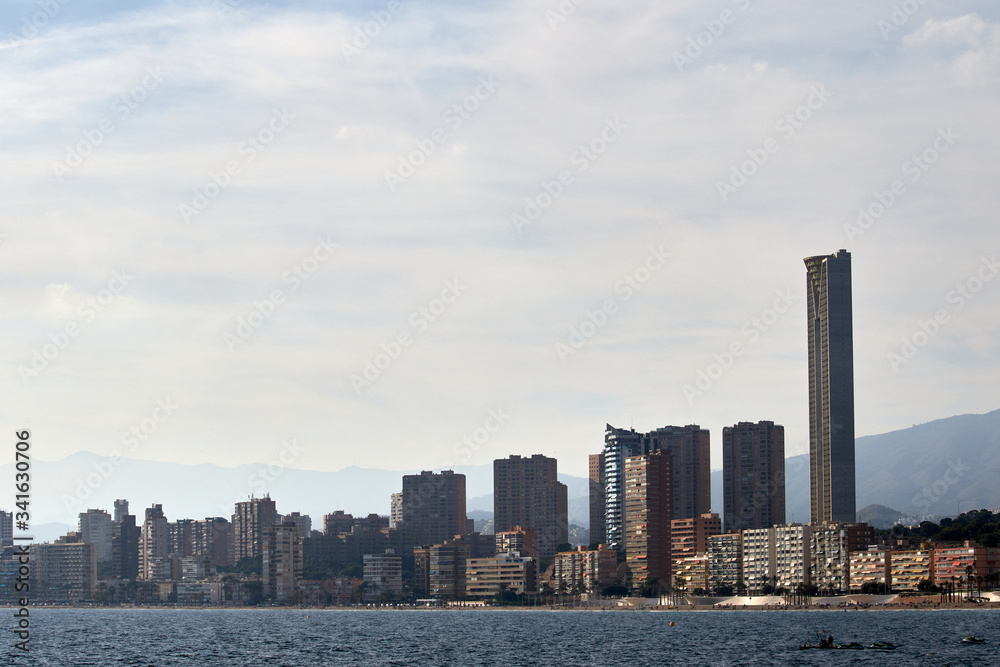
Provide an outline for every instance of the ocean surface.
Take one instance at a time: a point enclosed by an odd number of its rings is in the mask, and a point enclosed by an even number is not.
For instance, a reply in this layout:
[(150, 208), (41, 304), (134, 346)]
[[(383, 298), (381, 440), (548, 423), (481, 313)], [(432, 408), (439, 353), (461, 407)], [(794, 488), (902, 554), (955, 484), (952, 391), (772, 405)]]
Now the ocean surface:
[[(32, 609), (31, 650), (26, 656), (13, 648), (12, 631), (6, 631), (8, 664), (70, 666), (172, 666), (455, 665), (567, 665), (590, 666), (649, 665), (1000, 665), (1000, 611), (974, 610), (920, 611), (668, 612), (478, 611), (166, 610)], [(834, 636), (837, 643), (890, 641), (901, 647), (891, 652), (868, 650), (798, 650), (800, 644), (813, 641), (818, 630)], [(985, 645), (962, 645), (959, 639), (971, 634), (988, 638)]]

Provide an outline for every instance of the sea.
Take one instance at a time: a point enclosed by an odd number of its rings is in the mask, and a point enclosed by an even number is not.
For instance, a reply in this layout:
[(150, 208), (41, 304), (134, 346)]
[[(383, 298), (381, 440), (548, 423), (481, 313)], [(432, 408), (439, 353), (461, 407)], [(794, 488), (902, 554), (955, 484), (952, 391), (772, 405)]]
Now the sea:
[[(370, 665), (375, 666), (482, 665), (510, 667), (523, 665), (614, 666), (661, 665), (1000, 665), (1000, 610), (842, 611), (686, 611), (328, 610), (54, 609), (32, 608), (29, 653), (13, 648), (12, 631), (5, 632), (9, 664), (69, 666), (261, 666)], [(834, 637), (836, 643), (893, 642), (897, 650), (799, 650), (802, 643), (814, 643), (818, 634)], [(960, 640), (969, 634), (988, 639), (984, 645), (964, 645)]]

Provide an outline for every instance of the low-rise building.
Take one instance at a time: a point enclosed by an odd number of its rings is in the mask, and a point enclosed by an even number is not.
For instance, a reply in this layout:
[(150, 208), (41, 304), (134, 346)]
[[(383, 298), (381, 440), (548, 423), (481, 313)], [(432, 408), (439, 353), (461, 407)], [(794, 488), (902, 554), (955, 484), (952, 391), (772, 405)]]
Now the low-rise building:
[(508, 552), (488, 558), (471, 558), (467, 561), (465, 593), (468, 597), (482, 599), (496, 598), (501, 592), (507, 591), (520, 595), (537, 592), (537, 567), (535, 559), (523, 557), (514, 552)]
[(553, 569), (553, 585), (556, 590), (564, 589), (570, 592), (600, 592), (605, 586), (615, 583), (617, 575), (617, 552), (608, 548), (601, 543), (596, 550), (588, 550), (581, 546), (573, 551), (557, 553)]
[(893, 552), (882, 549), (872, 548), (864, 551), (851, 552), (849, 557), (850, 565), (849, 587), (852, 593), (861, 592), (865, 584), (878, 584), (880, 592), (889, 592), (891, 585), (891, 562), (894, 556)]
[(919, 586), (922, 580), (932, 584), (934, 580), (933, 559), (933, 552), (929, 548), (909, 551), (894, 551), (891, 556), (890, 571), (890, 583), (892, 592), (914, 592), (919, 590)]

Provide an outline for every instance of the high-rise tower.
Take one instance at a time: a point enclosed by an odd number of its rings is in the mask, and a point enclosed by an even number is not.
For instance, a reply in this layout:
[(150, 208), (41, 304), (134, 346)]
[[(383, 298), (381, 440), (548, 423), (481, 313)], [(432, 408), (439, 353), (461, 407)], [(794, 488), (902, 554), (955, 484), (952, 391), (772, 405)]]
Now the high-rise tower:
[(785, 523), (786, 516), (784, 454), (784, 427), (769, 421), (762, 421), (758, 423), (740, 422), (723, 430), (724, 527), (726, 531), (765, 528)]
[(810, 489), (812, 522), (854, 522), (856, 518), (855, 495), (855, 442), (851, 257), (845, 249), (833, 254), (806, 258), (807, 282), (810, 437)]

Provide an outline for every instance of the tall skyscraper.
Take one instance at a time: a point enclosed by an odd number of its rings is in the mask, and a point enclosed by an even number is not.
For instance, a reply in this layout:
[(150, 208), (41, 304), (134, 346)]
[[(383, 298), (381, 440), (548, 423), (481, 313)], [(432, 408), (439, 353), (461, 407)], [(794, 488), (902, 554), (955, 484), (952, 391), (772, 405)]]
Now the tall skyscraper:
[(632, 587), (638, 590), (657, 583), (664, 590), (671, 585), (671, 536), (670, 527), (673, 516), (673, 499), (671, 454), (661, 450), (644, 455), (626, 458), (624, 476), (625, 535), (624, 540), (627, 567), (631, 578)]
[(120, 514), (118, 519), (114, 524), (114, 533), (112, 537), (112, 576), (116, 578), (134, 580), (138, 578), (139, 572), (139, 551), (142, 529), (136, 525), (134, 515)]
[(266, 530), (276, 525), (277, 521), (277, 514), (274, 501), (267, 496), (263, 498), (251, 498), (250, 500), (236, 503), (234, 518), (234, 557), (236, 562), (245, 557), (255, 557), (262, 554), (263, 548), (263, 537)]
[(811, 522), (854, 522), (856, 518), (855, 441), (851, 256), (845, 249), (833, 254), (806, 258), (807, 284), (810, 436), (810, 482)]
[(711, 511), (710, 432), (695, 425), (662, 427), (648, 433), (637, 433), (634, 429), (624, 430), (607, 425), (604, 450), (605, 482), (605, 532), (609, 547), (619, 549), (624, 546), (622, 539), (624, 525), (623, 504), (624, 460), (632, 456), (639, 456), (661, 450), (670, 452), (672, 459), (673, 518), (694, 518)]
[(568, 542), (568, 515), (567, 486), (557, 481), (557, 459), (535, 454), (529, 458), (513, 455), (506, 459), (494, 460), (494, 531), (499, 532), (511, 530), (516, 526), (535, 528), (537, 539), (538, 559), (547, 562), (554, 558), (558, 545)]
[(769, 421), (762, 421), (756, 424), (745, 421), (723, 429), (724, 528), (727, 532), (747, 529), (764, 528), (785, 523), (784, 428)]
[(97, 544), (97, 558), (99, 562), (110, 561), (112, 556), (111, 550), (112, 544), (112, 516), (105, 511), (98, 509), (89, 509), (84, 513), (80, 513), (78, 519), (78, 529), (84, 542)]
[(464, 474), (457, 474), (449, 469), (437, 474), (424, 470), (418, 475), (404, 475), (402, 479), (402, 528), (404, 532), (403, 544), (405, 553), (400, 555), (406, 560), (415, 546), (429, 546), (442, 543), (466, 532), (466, 479)]
[(272, 525), (263, 529), (261, 539), (263, 594), (278, 603), (286, 603), (293, 600), (297, 583), (302, 578), (303, 558), (302, 540), (297, 527), (294, 523), (284, 523), (277, 525)]
[(0, 546), (9, 546), (13, 544), (13, 512), (8, 512), (0, 509)]
[(164, 558), (168, 555), (169, 547), (169, 537), (168, 522), (163, 512), (161, 504), (155, 504), (145, 510), (145, 519), (141, 531), (141, 541), (139, 551), (139, 577), (145, 579), (153, 579), (154, 560)]
[(589, 491), (590, 543), (607, 544), (605, 529), (605, 494), (604, 457), (602, 453), (589, 455)]
[(116, 499), (114, 502), (114, 509), (113, 522), (117, 523), (121, 522), (123, 517), (129, 514), (129, 504), (127, 499)]

